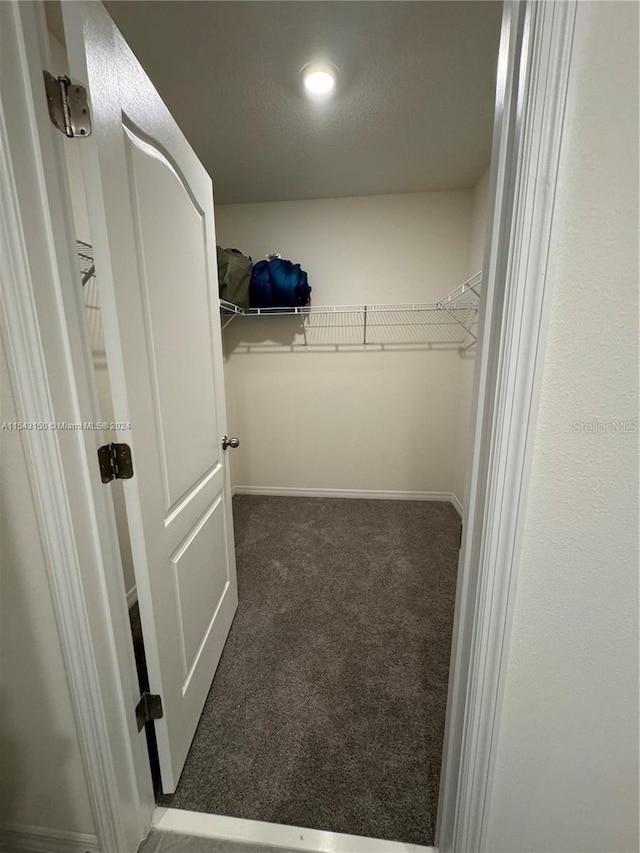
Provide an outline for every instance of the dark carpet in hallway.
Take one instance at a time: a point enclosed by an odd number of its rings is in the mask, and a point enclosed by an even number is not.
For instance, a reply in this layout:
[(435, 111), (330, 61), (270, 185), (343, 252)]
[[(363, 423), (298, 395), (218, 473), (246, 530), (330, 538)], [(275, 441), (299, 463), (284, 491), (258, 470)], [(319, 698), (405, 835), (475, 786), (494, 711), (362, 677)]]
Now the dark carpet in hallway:
[(455, 592), (460, 519), (449, 503), (336, 499), (236, 496), (233, 501), (240, 604), (176, 793), (162, 802), (178, 808), (429, 845), (434, 839)]

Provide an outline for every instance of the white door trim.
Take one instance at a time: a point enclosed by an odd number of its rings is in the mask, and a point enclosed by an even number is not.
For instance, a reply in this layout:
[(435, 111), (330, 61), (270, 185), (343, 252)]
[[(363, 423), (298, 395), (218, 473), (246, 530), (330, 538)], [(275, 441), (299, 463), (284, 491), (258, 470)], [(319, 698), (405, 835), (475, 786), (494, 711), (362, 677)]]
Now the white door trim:
[(501, 707), (526, 498), (546, 342), (551, 295), (546, 276), (576, 11), (576, 0), (519, 3), (509, 0), (505, 7), (501, 48), (492, 176), (493, 219), (485, 256), (483, 279), (484, 295), (474, 401), (475, 419), (470, 490), (460, 564), (436, 843), (441, 853), (484, 850), (494, 762), (498, 744)]
[[(576, 2), (507, 1), (501, 61), (502, 111), (497, 124), (498, 155), (492, 179), (496, 210), (485, 268), (487, 286), (475, 390), (476, 416), (471, 483), (460, 572), (438, 834), (440, 851), (481, 851), (500, 716), (500, 702), (531, 446), (546, 333), (549, 295), (545, 277)], [(136, 734), (132, 713), (136, 684), (112, 501), (94, 472), (98, 436), (90, 433), (25, 433), (29, 470), (45, 547), (50, 583), (97, 834), (104, 853), (132, 853), (149, 827), (153, 808), (144, 740)], [(0, 175), (0, 271), (3, 281), (4, 334), (20, 418), (27, 420), (98, 420), (93, 376), (82, 315), (81, 295), (75, 289), (73, 233), (62, 158), (62, 136), (54, 138), (55, 163), (38, 142), (48, 118), (43, 91), (38, 82), (47, 52), (42, 4), (0, 4), (3, 63), (0, 76), (2, 109)], [(20, 30), (25, 31), (27, 55), (8, 56)], [(52, 199), (50, 182), (44, 180), (57, 172), (61, 177)], [(59, 220), (47, 221), (51, 209), (59, 210)]]

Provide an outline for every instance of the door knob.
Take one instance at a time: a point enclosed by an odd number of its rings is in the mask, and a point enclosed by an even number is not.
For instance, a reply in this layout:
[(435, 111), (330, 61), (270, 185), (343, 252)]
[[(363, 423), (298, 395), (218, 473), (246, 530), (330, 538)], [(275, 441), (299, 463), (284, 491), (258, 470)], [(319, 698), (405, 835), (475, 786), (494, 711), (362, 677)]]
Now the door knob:
[(223, 451), (230, 447), (232, 448), (236, 448), (240, 445), (239, 439), (235, 437), (229, 438), (225, 435), (222, 439), (222, 445)]

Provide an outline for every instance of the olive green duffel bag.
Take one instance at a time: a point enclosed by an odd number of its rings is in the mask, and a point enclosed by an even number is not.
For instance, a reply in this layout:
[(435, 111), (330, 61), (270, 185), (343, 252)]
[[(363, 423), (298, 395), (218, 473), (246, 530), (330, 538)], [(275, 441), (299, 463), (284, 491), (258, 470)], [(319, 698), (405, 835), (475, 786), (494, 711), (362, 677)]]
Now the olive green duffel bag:
[(217, 245), (217, 257), (219, 290), (220, 298), (243, 308), (249, 308), (250, 304), (249, 295), (249, 289), (253, 264), (251, 258), (247, 258), (235, 249), (224, 249)]

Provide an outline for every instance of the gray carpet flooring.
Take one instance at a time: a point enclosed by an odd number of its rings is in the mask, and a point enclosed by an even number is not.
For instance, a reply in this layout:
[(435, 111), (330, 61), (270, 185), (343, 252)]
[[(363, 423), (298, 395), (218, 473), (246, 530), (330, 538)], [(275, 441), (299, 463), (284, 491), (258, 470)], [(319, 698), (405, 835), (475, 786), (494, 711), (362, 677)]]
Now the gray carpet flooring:
[(334, 499), (236, 496), (234, 500), (239, 606), (176, 793), (161, 803), (179, 808), (428, 845), (433, 845), (445, 714), (460, 524), (456, 511), (448, 503)]

